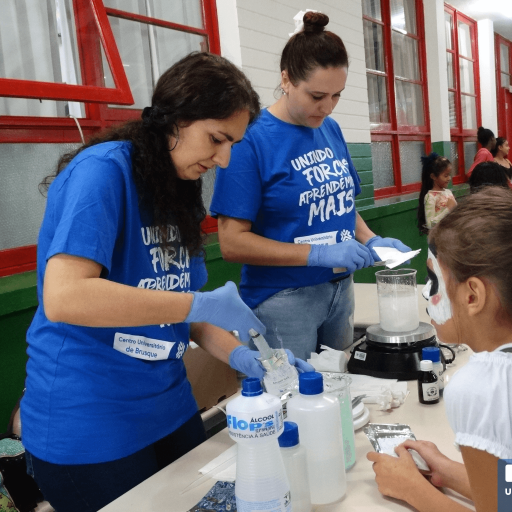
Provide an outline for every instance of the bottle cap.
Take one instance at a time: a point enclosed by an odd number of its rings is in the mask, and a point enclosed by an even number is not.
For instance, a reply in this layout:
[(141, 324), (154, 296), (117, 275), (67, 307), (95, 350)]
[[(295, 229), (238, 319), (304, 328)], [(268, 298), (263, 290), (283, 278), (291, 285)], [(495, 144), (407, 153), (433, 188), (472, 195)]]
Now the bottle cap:
[(284, 429), (280, 436), (279, 435), (278, 442), (280, 447), (291, 447), (295, 446), (299, 444), (299, 437), (298, 426), (295, 422), (284, 421)]
[(432, 371), (433, 369), (433, 364), (431, 360), (424, 360), (420, 361), (420, 370), (423, 371)]
[(437, 347), (432, 347), (434, 346), (430, 347), (426, 347), (422, 348), (422, 359), (425, 360), (431, 360), (433, 363), (440, 362), (440, 349)]
[(316, 372), (305, 372), (299, 375), (299, 390), (300, 394), (307, 395), (315, 395), (323, 393), (323, 377), (320, 373)]
[(241, 391), (242, 396), (246, 396), (251, 397), (261, 395), (263, 392), (260, 380), (256, 378), (247, 378), (242, 381), (242, 393)]

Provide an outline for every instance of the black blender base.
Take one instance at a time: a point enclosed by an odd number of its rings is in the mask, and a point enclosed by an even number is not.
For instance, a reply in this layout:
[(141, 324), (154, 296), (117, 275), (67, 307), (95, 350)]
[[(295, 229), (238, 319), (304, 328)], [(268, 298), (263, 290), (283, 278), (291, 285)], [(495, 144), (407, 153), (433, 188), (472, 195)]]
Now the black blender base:
[(420, 369), (421, 353), (422, 348), (428, 346), (437, 346), (435, 338), (434, 339), (415, 344), (411, 346), (397, 348), (377, 347), (364, 341), (358, 345), (351, 349), (351, 356), (348, 363), (347, 368), (350, 373), (366, 375), (381, 378), (404, 380), (416, 380)]

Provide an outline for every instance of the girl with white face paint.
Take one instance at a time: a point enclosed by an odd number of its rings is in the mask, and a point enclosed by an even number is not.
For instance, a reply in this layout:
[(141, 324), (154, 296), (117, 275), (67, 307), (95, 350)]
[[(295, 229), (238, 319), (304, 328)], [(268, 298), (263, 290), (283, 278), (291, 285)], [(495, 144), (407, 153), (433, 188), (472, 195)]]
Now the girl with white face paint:
[[(408, 441), (395, 448), (399, 458), (372, 452), (366, 457), (373, 462), (379, 489), (385, 495), (404, 500), (422, 512), (455, 512), (469, 510), (439, 491), (436, 487), (448, 487), (473, 500), (477, 512), (497, 510), (498, 459), (512, 459), (512, 270), (512, 242), (510, 226), (512, 215), (512, 192), (499, 187), (490, 187), (469, 197), (438, 224), (429, 234), (428, 270), (429, 280), (422, 293), (428, 301), (427, 309), (440, 339), (447, 343), (465, 343), (475, 352), (468, 363), (454, 375), (445, 389), (444, 396), (447, 416), (463, 458), (463, 464), (451, 460), (439, 452), (435, 444), (425, 441)], [(427, 480), (416, 467), (407, 449), (416, 449), (431, 468)]]

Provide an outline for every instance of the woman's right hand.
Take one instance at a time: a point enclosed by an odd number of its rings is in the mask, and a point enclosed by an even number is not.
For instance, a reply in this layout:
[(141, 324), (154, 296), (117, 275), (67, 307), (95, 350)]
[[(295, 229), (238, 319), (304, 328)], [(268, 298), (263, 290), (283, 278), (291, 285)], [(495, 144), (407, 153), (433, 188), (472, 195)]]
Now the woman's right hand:
[(224, 286), (209, 292), (193, 292), (194, 297), (190, 311), (184, 322), (191, 323), (206, 322), (219, 327), (228, 331), (238, 331), (240, 339), (243, 343), (250, 340), (249, 330), (253, 329), (262, 334), (266, 333), (266, 328), (242, 300), (239, 295), (236, 286), (233, 282), (229, 281)]
[(369, 249), (357, 241), (353, 239), (331, 245), (311, 245), (311, 249), (308, 257), (307, 266), (317, 266), (331, 268), (336, 268), (345, 267), (348, 272), (352, 273), (356, 270), (373, 265), (374, 260)]

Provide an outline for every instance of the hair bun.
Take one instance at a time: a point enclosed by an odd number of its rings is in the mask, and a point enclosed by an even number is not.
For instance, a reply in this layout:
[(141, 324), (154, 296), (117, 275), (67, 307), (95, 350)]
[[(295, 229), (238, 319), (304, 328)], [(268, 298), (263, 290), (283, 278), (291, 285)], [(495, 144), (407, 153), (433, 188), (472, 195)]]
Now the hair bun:
[(303, 18), (304, 28), (304, 32), (323, 32), (324, 28), (329, 22), (329, 17), (323, 13), (317, 12), (312, 12), (310, 11), (305, 13)]

